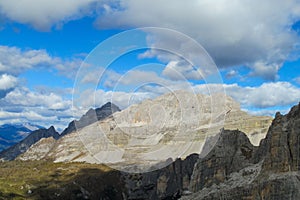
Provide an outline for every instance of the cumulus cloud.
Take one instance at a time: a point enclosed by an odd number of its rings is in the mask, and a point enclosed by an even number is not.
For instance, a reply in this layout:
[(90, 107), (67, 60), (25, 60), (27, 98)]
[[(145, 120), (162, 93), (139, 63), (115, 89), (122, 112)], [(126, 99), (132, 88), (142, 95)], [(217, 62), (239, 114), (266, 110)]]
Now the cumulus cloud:
[(1, 123), (17, 123), (30, 122), (41, 125), (46, 127), (52, 125), (54, 125), (60, 129), (65, 127), (74, 117), (78, 118), (80, 115), (72, 109), (72, 101), (60, 95), (53, 92), (47, 92), (49, 93), (35, 91), (31, 91), (27, 88), (23, 87), (17, 87), (8, 93), (4, 98), (0, 99), (0, 108), (1, 106), (0, 115)]
[[(120, 7), (116, 9), (112, 6), (110, 7), (115, 9), (104, 9), (108, 11), (100, 16), (97, 21), (97, 25), (101, 28), (130, 27), (155, 26), (170, 28), (180, 31), (188, 35), (203, 45), (213, 58), (219, 67), (236, 66), (245, 65), (254, 71), (251, 75), (260, 76), (269, 80), (275, 80), (279, 69), (284, 61), (289, 58), (290, 53), (297, 50), (295, 48), (299, 43), (299, 37), (296, 32), (290, 28), (297, 20), (300, 20), (300, 4), (298, 0), (285, 1), (275, 0), (267, 0), (262, 2), (258, 0), (246, 1), (241, 1), (219, 0), (215, 1), (203, 0), (193, 0), (188, 2), (177, 0), (167, 0), (163, 2), (156, 0), (152, 1), (142, 0), (122, 0), (120, 1), (110, 1), (114, 4), (118, 2)], [(170, 46), (174, 45), (174, 40), (159, 40)]]
[(54, 64), (57, 60), (50, 57), (45, 50), (29, 50), (23, 51), (19, 48), (15, 47), (4, 46), (0, 46), (0, 73), (8, 73), (12, 74), (17, 75), (24, 71), (32, 68), (35, 67), (44, 65), (45, 66), (50, 66)]
[(52, 1), (44, 0), (2, 0), (0, 3), (0, 13), (9, 19), (20, 23), (29, 24), (35, 28), (41, 30), (49, 30), (52, 25), (62, 23), (85, 16), (91, 14), (92, 7), (94, 2), (100, 2), (97, 0), (75, 0), (77, 1), (69, 0), (50, 0)]
[(0, 91), (3, 90), (8, 90), (13, 88), (17, 85), (17, 81), (18, 82), (16, 77), (6, 74), (2, 74), (1, 76), (0, 74)]
[(299, 102), (300, 100), (300, 89), (294, 86), (288, 82), (277, 82), (275, 83), (265, 83), (258, 87), (247, 87), (243, 88), (238, 86), (237, 84), (225, 86), (225, 90), (242, 104), (247, 106), (251, 106), (259, 108), (264, 108), (280, 106), (290, 106)]
[(105, 91), (100, 89), (96, 90), (92, 90), (88, 89), (83, 91), (82, 91), (81, 95), (76, 98), (73, 99), (73, 102), (76, 108), (78, 113), (84, 114), (89, 108), (94, 107), (100, 107), (106, 103), (108, 102), (112, 102), (118, 106), (122, 109), (124, 109), (133, 104), (139, 103), (140, 102), (145, 99), (154, 97), (154, 93), (144, 92), (134, 92), (112, 91)]
[[(114, 103), (123, 109), (133, 104), (139, 103), (143, 100), (156, 97), (167, 92), (183, 89), (187, 89), (187, 85), (181, 84), (167, 85), (169, 86), (155, 85), (145, 85), (141, 90), (128, 92), (120, 91), (105, 91), (100, 89), (94, 90), (90, 89), (82, 91), (79, 96), (75, 96), (72, 102), (66, 98), (52, 92), (46, 94), (30, 91), (25, 88), (17, 88), (11, 92), (4, 98), (0, 100), (1, 111), (0, 116), (2, 122), (7, 121), (15, 122), (20, 121), (24, 122), (28, 121), (32, 121), (41, 125), (47, 126), (53, 124), (62, 129), (74, 118), (78, 119), (83, 114), (91, 107), (99, 107), (108, 102)], [(278, 82), (276, 83), (265, 83), (256, 87), (243, 87), (236, 84), (227, 84), (221, 85), (215, 84), (206, 84), (189, 86), (191, 90), (200, 93), (209, 94), (209, 89), (214, 90), (214, 86), (218, 92), (220, 87), (223, 87), (228, 95), (232, 97), (237, 101), (241, 103), (242, 108), (248, 112), (259, 115), (272, 115), (277, 111), (286, 112), (288, 108), (300, 101), (300, 88), (296, 87), (290, 83), (286, 82)]]
[(238, 72), (237, 71), (232, 69), (233, 70), (231, 70), (227, 72), (225, 77), (228, 79), (238, 76), (239, 76)]
[(29, 107), (44, 107), (48, 109), (59, 110), (65, 110), (70, 108), (71, 106), (71, 102), (70, 100), (66, 101), (63, 100), (62, 97), (53, 93), (47, 94), (38, 93), (28, 90), (30, 89), (24, 88), (16, 88), (16, 89), (9, 93), (7, 95), (4, 100), (4, 101), (8, 102), (13, 105)]
[[(243, 87), (236, 84), (224, 84), (223, 86), (225, 90), (226, 94), (232, 97), (241, 104), (243, 108), (251, 108), (262, 109), (276, 107), (282, 107), (286, 106), (289, 107), (296, 104), (300, 101), (300, 88), (296, 87), (288, 82), (272, 82), (270, 83), (264, 83), (257, 87)], [(194, 89), (198, 92), (203, 93), (207, 93), (207, 85), (197, 85)], [(214, 87), (214, 84), (209, 87)], [(219, 87), (216, 84), (215, 87)]]
[(174, 61), (170, 61), (166, 66), (162, 74), (171, 79), (172, 80), (198, 80), (203, 79), (202, 73), (200, 69), (196, 69), (190, 64), (186, 62)]
[(18, 81), (16, 77), (6, 74), (2, 74), (1, 76), (0, 74), (0, 99), (6, 96), (7, 93), (12, 90), (17, 86)]
[(277, 63), (268, 64), (263, 62), (257, 61), (259, 62), (255, 62), (252, 67), (253, 69), (253, 71), (249, 74), (252, 76), (258, 76), (263, 77), (267, 80), (275, 81), (279, 79), (279, 75), (277, 73), (280, 68), (280, 65)]
[(51, 56), (46, 50), (23, 50), (17, 47), (4, 46), (0, 46), (0, 73), (5, 73), (13, 75), (18, 75), (23, 72), (34, 68), (56, 69), (63, 75), (70, 78), (74, 78), (77, 71), (81, 64), (82, 60), (78, 59), (68, 60), (63, 60), (60, 58)]
[[(165, 89), (165, 91), (169, 91), (173, 88), (188, 89), (191, 85), (183, 74), (177, 71), (166, 71), (164, 74), (165, 77), (161, 76), (154, 71), (144, 70), (142, 69), (148, 68), (146, 69), (158, 67), (158, 65), (146, 65), (140, 69), (129, 70), (129, 71), (123, 74), (118, 73), (112, 70), (109, 70), (104, 73), (103, 82), (103, 86), (107, 87), (107, 88), (119, 91), (124, 91), (124, 88), (126, 91), (133, 90), (139, 90), (144, 92), (148, 92), (152, 93), (151, 88), (155, 87), (155, 85)], [(151, 84), (153, 86), (146, 87)], [(159, 92), (160, 94), (165, 92)], [(176, 75), (176, 79), (174, 78)]]

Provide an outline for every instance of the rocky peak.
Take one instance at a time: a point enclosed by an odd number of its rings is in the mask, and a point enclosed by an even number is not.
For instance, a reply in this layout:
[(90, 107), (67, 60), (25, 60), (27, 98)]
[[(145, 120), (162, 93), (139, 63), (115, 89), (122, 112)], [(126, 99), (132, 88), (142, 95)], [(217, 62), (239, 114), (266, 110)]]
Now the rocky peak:
[(0, 153), (0, 159), (5, 160), (13, 160), (21, 154), (27, 151), (31, 146), (37, 142), (42, 138), (54, 137), (52, 138), (57, 139), (59, 138), (59, 134), (58, 133), (52, 125), (50, 128), (46, 129), (39, 129), (30, 133), (27, 137), (20, 142), (14, 145)]
[[(300, 177), (299, 172), (300, 148), (300, 104), (293, 107), (288, 114), (284, 115), (277, 113), (268, 131), (266, 138), (261, 141), (259, 147), (254, 147), (244, 140), (241, 134), (237, 140), (235, 132), (229, 131), (230, 135), (222, 133), (217, 144), (207, 156), (198, 160), (195, 166), (190, 185), (190, 189), (196, 193), (182, 199), (300, 199)], [(230, 138), (230, 142), (226, 137)]]
[(200, 158), (195, 165), (192, 179), (190, 187), (191, 190), (194, 191), (200, 190), (205, 187), (209, 187), (214, 184), (218, 184), (225, 181), (229, 174), (236, 172), (250, 165), (254, 162), (254, 158), (255, 152), (257, 147), (253, 146), (250, 142), (248, 138), (244, 133), (237, 130), (233, 131), (227, 130), (221, 130), (219, 137), (217, 142), (213, 148), (204, 158)]
[(80, 129), (93, 123), (97, 121), (102, 120), (108, 117), (114, 113), (120, 111), (120, 108), (114, 104), (110, 102), (109, 102), (98, 108), (94, 109), (92, 108), (87, 111), (87, 113), (82, 116), (78, 121), (76, 120), (73, 121), (69, 123), (68, 127), (61, 133), (61, 137), (70, 133), (78, 129)]
[(290, 111), (287, 115), (281, 115), (280, 113), (276, 113), (275, 119), (274, 119), (266, 137), (265, 141), (261, 142), (265, 145), (260, 145), (260, 151), (265, 153), (264, 169), (268, 171), (283, 172), (299, 170), (299, 166), (300, 154), (299, 150), (300, 144), (300, 103), (299, 105), (292, 107)]

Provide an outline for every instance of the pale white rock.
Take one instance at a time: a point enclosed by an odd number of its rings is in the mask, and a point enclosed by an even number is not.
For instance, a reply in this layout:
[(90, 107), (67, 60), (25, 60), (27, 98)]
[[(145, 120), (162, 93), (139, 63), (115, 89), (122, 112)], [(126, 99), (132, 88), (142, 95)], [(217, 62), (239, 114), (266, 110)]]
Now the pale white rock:
[[(128, 169), (132, 166), (135, 167), (131, 169), (146, 171), (151, 166), (155, 165), (170, 158), (174, 160), (179, 157), (184, 158), (193, 153), (200, 153), (207, 137), (216, 136), (221, 128), (230, 129), (238, 129), (246, 133), (254, 145), (258, 145), (259, 141), (265, 136), (272, 119), (271, 117), (262, 117), (252, 116), (241, 110), (239, 104), (229, 97), (223, 94), (216, 94), (209, 96), (181, 91), (177, 91), (172, 93), (166, 94), (152, 100), (148, 99), (139, 104), (133, 105), (122, 111), (115, 113), (110, 117), (92, 124), (65, 136), (58, 140), (52, 148), (47, 148), (50, 151), (38, 156), (42, 158), (47, 157), (54, 159), (57, 162), (82, 162), (111, 164), (118, 169)], [(21, 156), (23, 160), (30, 159), (38, 159), (30, 156), (27, 152)], [(37, 143), (36, 145), (32, 146), (28, 152), (33, 152), (37, 150), (41, 144)]]

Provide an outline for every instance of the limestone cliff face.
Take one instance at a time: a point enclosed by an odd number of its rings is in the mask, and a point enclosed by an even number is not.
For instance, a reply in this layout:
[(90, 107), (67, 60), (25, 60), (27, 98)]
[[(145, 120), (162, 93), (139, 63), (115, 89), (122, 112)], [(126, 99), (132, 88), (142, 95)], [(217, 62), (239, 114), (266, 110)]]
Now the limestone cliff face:
[(205, 187), (209, 187), (215, 184), (219, 184), (225, 181), (230, 174), (234, 172), (237, 172), (244, 168), (249, 166), (254, 163), (254, 155), (257, 148), (252, 145), (249, 140), (245, 134), (239, 131), (234, 131), (222, 130), (218, 141), (212, 150), (203, 158), (199, 158), (194, 168), (191, 184), (189, 189), (192, 191), (197, 191), (202, 189)]
[[(213, 96), (209, 96), (182, 91), (178, 91), (173, 93), (163, 95), (153, 100), (146, 100), (137, 105), (133, 105), (122, 111), (116, 112), (109, 117), (100, 121), (96, 120), (95, 112), (89, 112), (78, 121), (88, 125), (81, 128), (77, 131), (74, 131), (76, 122), (72, 122), (68, 128), (61, 134), (63, 135), (49, 151), (38, 157), (53, 159), (57, 162), (72, 162), (74, 161), (94, 163), (103, 163), (114, 164), (118, 170), (123, 166), (127, 167), (134, 166), (138, 163), (139, 171), (149, 171), (152, 165), (159, 164), (170, 158), (174, 160), (178, 158), (183, 159), (194, 153), (200, 153), (207, 137), (214, 136), (218, 134), (221, 128), (244, 131), (250, 139), (256, 146), (260, 140), (265, 137), (267, 129), (271, 122), (271, 117), (258, 117), (249, 115), (241, 110), (239, 104), (229, 97), (221, 94), (217, 94)], [(30, 151), (35, 151), (39, 152), (39, 148), (36, 144)], [(21, 159), (33, 159), (25, 153)]]
[(266, 116), (254, 116), (250, 115), (247, 113), (238, 109), (239, 110), (233, 110), (228, 113), (227, 114), (225, 120), (224, 129), (231, 130), (235, 130), (237, 129), (245, 133), (249, 139), (252, 144), (256, 146), (259, 146), (260, 141), (265, 138), (266, 135), (269, 127), (270, 126), (273, 119), (272, 117)]
[[(239, 130), (226, 130), (222, 129), (218, 134), (208, 138), (204, 146), (200, 155), (194, 154), (181, 159), (176, 159), (174, 163), (169, 159), (164, 160), (165, 163), (160, 162), (156, 165), (150, 165), (156, 170), (145, 173), (127, 173), (121, 172), (120, 178), (124, 192), (123, 199), (177, 199), (179, 198), (188, 200), (195, 199), (231, 199), (235, 200), (244, 199), (300, 199), (299, 147), (300, 125), (300, 104), (291, 109), (291, 111), (286, 115), (277, 114), (268, 131), (266, 138), (261, 141), (258, 147), (252, 144), (247, 135)], [(83, 146), (80, 138), (84, 137), (85, 142), (97, 151), (99, 146), (99, 135), (90, 133), (96, 133), (101, 128), (111, 131), (108, 133), (118, 133), (118, 127), (110, 118), (99, 123), (95, 123), (83, 128), (75, 138), (73, 133), (67, 135), (57, 141), (54, 146), (46, 146), (47, 149), (52, 149), (45, 154), (51, 158), (56, 158), (56, 161), (78, 161), (97, 162), (94, 157), (90, 156)], [(122, 148), (128, 144), (139, 144), (137, 140), (132, 140), (128, 133), (111, 139), (116, 142)], [(153, 141), (161, 142), (154, 137), (145, 141), (144, 146), (139, 146), (142, 152), (146, 145), (153, 144)], [(27, 151), (27, 153), (52, 141), (41, 140), (35, 147)], [(137, 117), (140, 121), (132, 123), (140, 125), (141, 120), (147, 119), (146, 114), (143, 119), (142, 113)], [(165, 139), (161, 144), (168, 144), (169, 140)], [(107, 161), (113, 161), (111, 159), (116, 159), (107, 157)], [(132, 156), (136, 154), (125, 154), (128, 156)], [(45, 155), (42, 151), (40, 157)], [(117, 114), (122, 116), (122, 112)]]
[[(165, 199), (163, 198), (175, 199), (181, 197), (181, 199), (237, 199), (300, 199), (300, 175), (298, 165), (299, 156), (298, 152), (299, 148), (298, 138), (300, 134), (299, 122), (300, 116), (300, 106), (296, 106), (291, 109), (290, 113), (284, 116), (277, 114), (269, 130), (266, 138), (261, 143), (259, 147), (253, 146), (245, 134), (239, 131), (222, 130), (217, 140), (217, 142), (211, 151), (203, 157), (199, 157), (192, 161), (190, 157), (186, 158), (185, 163), (195, 163), (192, 174), (186, 173), (175, 169), (180, 169), (179, 161), (161, 170), (147, 174), (139, 175), (137, 179), (131, 177), (129, 186), (132, 190), (132, 199)], [(178, 184), (177, 180), (186, 180), (185, 184)], [(152, 191), (151, 195), (146, 191)], [(172, 177), (177, 177), (176, 181)], [(149, 190), (142, 189), (148, 188)]]
[[(194, 169), (190, 184), (190, 190), (195, 193), (181, 199), (300, 199), (299, 147), (300, 127), (300, 104), (293, 107), (290, 112), (286, 115), (277, 114), (270, 127), (266, 138), (262, 140), (259, 147), (254, 147), (240, 134), (239, 139), (231, 143), (224, 138), (228, 137), (222, 133), (219, 141), (221, 146), (216, 145), (212, 151), (205, 157), (198, 160)], [(230, 137), (235, 137), (230, 134)], [(247, 148), (242, 150), (245, 146)]]
[(266, 138), (263, 142), (264, 145), (260, 147), (262, 152), (266, 152), (263, 168), (267, 171), (282, 172), (295, 171), (299, 170), (300, 164), (300, 117), (300, 103), (298, 106), (294, 106), (288, 114), (283, 116), (278, 112), (270, 128), (269, 133)]
[(54, 137), (49, 137), (47, 138), (42, 138), (34, 144), (25, 152), (16, 158), (16, 159), (21, 160), (40, 160), (47, 159), (46, 157), (47, 153), (51, 151), (52, 147), (53, 149), (56, 143), (56, 139), (52, 138)]

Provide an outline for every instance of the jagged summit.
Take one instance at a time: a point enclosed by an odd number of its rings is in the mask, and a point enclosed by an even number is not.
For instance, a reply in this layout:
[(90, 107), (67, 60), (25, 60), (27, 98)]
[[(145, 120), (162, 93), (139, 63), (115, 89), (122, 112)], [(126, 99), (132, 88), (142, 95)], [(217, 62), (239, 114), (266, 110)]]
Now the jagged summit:
[(8, 148), (19, 142), (28, 136), (31, 132), (44, 127), (36, 125), (29, 123), (12, 123), (8, 124), (4, 124), (0, 125), (0, 152), (3, 150)]
[[(121, 110), (117, 106), (110, 102), (108, 102), (101, 107), (96, 109), (91, 109), (77, 121), (72, 121), (66, 129), (60, 135), (55, 129), (53, 125), (47, 129), (41, 128), (32, 132), (26, 137), (18, 143), (11, 147), (0, 153), (0, 159), (5, 160), (13, 160), (21, 154), (25, 152), (32, 146), (38, 142), (41, 140), (46, 139), (50, 146), (54, 144), (56, 140), (78, 129), (82, 128), (95, 122), (99, 120), (102, 120), (111, 115), (111, 114)], [(43, 146), (43, 148), (39, 147), (43, 152), (47, 152)], [(52, 140), (48, 138), (54, 139)]]
[(14, 160), (16, 157), (25, 152), (34, 144), (40, 140), (42, 138), (47, 138), (51, 137), (55, 139), (57, 139), (59, 138), (59, 134), (58, 133), (53, 126), (52, 126), (47, 129), (39, 129), (30, 133), (27, 137), (20, 142), (1, 152), (0, 155), (0, 159), (5, 160)]
[[(128, 166), (139, 164), (141, 168), (147, 167), (168, 159), (184, 158), (193, 153), (200, 153), (207, 136), (213, 136), (219, 133), (219, 129), (224, 128), (234, 130), (238, 129), (245, 132), (252, 142), (259, 143), (260, 139), (264, 138), (272, 119), (269, 117), (260, 117), (252, 116), (240, 110), (239, 104), (229, 97), (223, 94), (218, 94), (215, 96), (210, 96), (180, 91), (176, 92), (165, 94), (154, 99), (148, 99), (138, 104), (133, 105), (119, 112), (119, 108), (109, 102), (97, 110), (91, 109), (78, 121), (71, 122), (68, 128), (62, 133), (60, 138), (53, 147), (49, 148), (51, 150), (38, 158), (32, 155), (36, 152), (39, 152), (39, 145), (35, 145), (32, 149), (21, 156), (23, 160), (32, 158), (41, 159), (46, 156), (58, 162), (82, 161), (92, 163), (104, 163), (115, 164), (116, 167), (125, 165)], [(45, 146), (46, 142), (40, 144)], [(76, 126), (77, 132), (74, 132)]]
[[(300, 134), (300, 103), (292, 107), (288, 114), (284, 115), (277, 112), (275, 117), (268, 131), (266, 138), (261, 141), (259, 147), (254, 147), (245, 140), (240, 137), (236, 139), (232, 138), (232, 131), (226, 131), (230, 134), (220, 136), (222, 139), (206, 157), (198, 160), (195, 166), (189, 187), (189, 189), (193, 194), (182, 199), (249, 199), (300, 199), (300, 177), (299, 173), (300, 167), (300, 154), (299, 152), (300, 142), (299, 138)], [(223, 138), (231, 138), (227, 141)]]
[(102, 120), (116, 112), (121, 111), (119, 107), (114, 104), (110, 102), (107, 102), (107, 103), (100, 107), (95, 109), (91, 108), (77, 121), (78, 120), (75, 120), (69, 123), (68, 127), (61, 133), (61, 137), (70, 133), (76, 130), (76, 129), (80, 129), (93, 123), (97, 121)]

